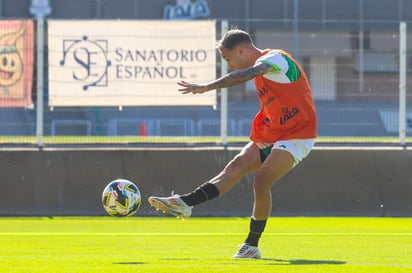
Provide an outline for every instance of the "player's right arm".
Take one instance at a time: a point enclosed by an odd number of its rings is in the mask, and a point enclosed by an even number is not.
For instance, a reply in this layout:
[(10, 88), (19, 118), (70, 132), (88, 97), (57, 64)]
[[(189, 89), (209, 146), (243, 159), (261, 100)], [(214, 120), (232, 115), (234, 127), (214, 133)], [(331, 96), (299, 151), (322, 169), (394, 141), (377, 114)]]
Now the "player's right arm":
[(266, 63), (260, 62), (253, 66), (244, 69), (231, 72), (209, 83), (205, 84), (196, 84), (183, 81), (177, 82), (182, 88), (177, 89), (184, 94), (190, 93), (195, 94), (199, 94), (216, 89), (225, 88), (241, 84), (250, 80), (257, 76), (265, 74), (273, 70), (274, 68)]

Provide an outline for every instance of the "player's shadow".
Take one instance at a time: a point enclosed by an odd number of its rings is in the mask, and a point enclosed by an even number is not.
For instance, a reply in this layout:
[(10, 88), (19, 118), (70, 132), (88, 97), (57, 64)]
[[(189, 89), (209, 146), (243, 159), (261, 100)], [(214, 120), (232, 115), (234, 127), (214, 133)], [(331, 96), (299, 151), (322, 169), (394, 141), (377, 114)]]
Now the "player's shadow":
[(269, 263), (266, 265), (277, 265), (275, 266), (282, 265), (342, 265), (347, 263), (343, 261), (325, 260), (319, 260), (299, 259), (279, 259), (263, 258), (260, 260), (269, 261), (273, 261), (273, 263)]
[[(250, 262), (257, 261), (255, 262), (262, 261), (269, 261), (272, 263), (266, 263), (265, 265), (281, 266), (292, 265), (343, 265), (347, 263), (348, 262), (343, 261), (327, 260), (320, 260), (298, 259), (284, 259), (266, 258), (262, 258), (260, 259), (232, 259), (233, 263), (231, 264), (237, 264), (240, 262), (246, 262), (246, 261)], [(184, 258), (182, 259), (163, 259), (161, 260), (183, 261), (197, 261), (200, 259), (192, 259)], [(227, 259), (220, 259), (223, 261), (227, 261)]]

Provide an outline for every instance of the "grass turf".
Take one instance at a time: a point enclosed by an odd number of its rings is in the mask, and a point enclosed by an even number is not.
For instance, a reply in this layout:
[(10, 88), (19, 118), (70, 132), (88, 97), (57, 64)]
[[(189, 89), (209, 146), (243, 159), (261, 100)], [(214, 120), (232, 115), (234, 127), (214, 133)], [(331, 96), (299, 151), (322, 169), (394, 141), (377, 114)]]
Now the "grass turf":
[(0, 221), (0, 272), (29, 272), (33, 273), (76, 272), (98, 273), (111, 272), (197, 272), (314, 272), (319, 273), (342, 272), (412, 272), (412, 218), (310, 218), (306, 217), (288, 218), (281, 217), (270, 219), (260, 244), (262, 251), (262, 260), (234, 260), (230, 258), (237, 250), (237, 245), (243, 241), (248, 230), (249, 218), (192, 218), (186, 221), (182, 221), (169, 217), (154, 218), (72, 217), (42, 218), (30, 217), (2, 217)]

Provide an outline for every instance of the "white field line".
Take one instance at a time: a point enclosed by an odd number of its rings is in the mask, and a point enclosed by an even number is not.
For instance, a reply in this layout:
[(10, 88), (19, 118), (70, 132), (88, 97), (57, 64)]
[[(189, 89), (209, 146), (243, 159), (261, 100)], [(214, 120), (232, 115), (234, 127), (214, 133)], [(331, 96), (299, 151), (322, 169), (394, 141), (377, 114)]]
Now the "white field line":
[[(238, 236), (246, 234), (244, 233), (232, 233), (224, 232), (220, 233), (212, 232), (195, 232), (191, 233), (163, 232), (109, 232), (111, 233), (103, 232), (0, 232), (0, 236)], [(332, 233), (324, 233), (315, 232), (311, 233), (265, 233), (265, 236), (412, 236), (412, 233), (403, 233), (405, 232), (397, 233), (392, 232), (386, 233), (370, 233), (364, 232), (356, 233), (358, 232)]]

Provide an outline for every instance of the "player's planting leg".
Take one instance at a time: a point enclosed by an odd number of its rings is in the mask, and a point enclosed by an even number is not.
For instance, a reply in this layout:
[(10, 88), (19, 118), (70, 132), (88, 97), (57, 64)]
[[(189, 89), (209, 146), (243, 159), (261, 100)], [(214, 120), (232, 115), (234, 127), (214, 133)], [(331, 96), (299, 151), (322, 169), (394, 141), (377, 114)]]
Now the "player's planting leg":
[(264, 230), (272, 208), (272, 202), (271, 189), (274, 183), (286, 174), (290, 170), (293, 168), (294, 162), (294, 158), (289, 152), (275, 149), (270, 152), (269, 156), (265, 159), (255, 177), (254, 186), (254, 202), (253, 215), (250, 222), (250, 230), (245, 242), (241, 245), (239, 251), (232, 258), (260, 258), (261, 253), (258, 246), (259, 240)]
[(252, 246), (245, 243), (241, 244), (239, 250), (234, 256), (233, 254), (233, 258), (243, 258), (256, 259), (260, 259), (261, 257), (261, 252), (258, 246)]
[(258, 246), (258, 243), (261, 236), (265, 228), (267, 221), (268, 220), (262, 220), (258, 221), (252, 217), (250, 223), (250, 230), (247, 238), (244, 243), (240, 246), (239, 251), (232, 257), (235, 258), (252, 258), (259, 259), (261, 255), (261, 252)]
[(250, 221), (250, 230), (248, 236), (245, 241), (246, 244), (257, 247), (258, 245), (259, 240), (266, 226), (267, 220), (257, 220), (252, 217)]

